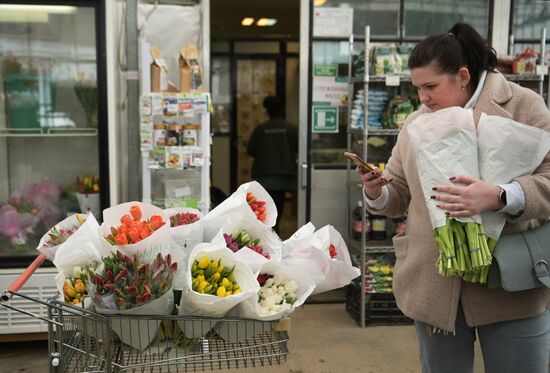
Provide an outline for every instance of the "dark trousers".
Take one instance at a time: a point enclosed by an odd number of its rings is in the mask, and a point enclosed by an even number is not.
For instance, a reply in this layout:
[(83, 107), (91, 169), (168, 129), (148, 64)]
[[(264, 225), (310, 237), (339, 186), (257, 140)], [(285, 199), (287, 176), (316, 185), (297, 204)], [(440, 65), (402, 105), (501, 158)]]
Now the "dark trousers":
[(276, 223), (274, 227), (274, 229), (278, 234), (279, 232), (279, 223), (282, 216), (283, 215), (285, 198), (285, 191), (272, 191), (268, 190), (268, 192), (272, 198), (276, 206), (277, 210), (277, 218)]

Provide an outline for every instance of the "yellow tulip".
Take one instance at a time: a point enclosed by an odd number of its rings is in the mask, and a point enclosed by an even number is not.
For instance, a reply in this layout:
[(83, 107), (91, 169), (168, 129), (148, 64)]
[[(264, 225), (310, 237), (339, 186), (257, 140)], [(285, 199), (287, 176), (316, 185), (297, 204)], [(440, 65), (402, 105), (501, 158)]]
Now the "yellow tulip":
[(235, 289), (234, 288), (233, 295), (239, 294), (241, 292), (239, 288)]
[(205, 276), (203, 275), (198, 275), (196, 278), (196, 281), (197, 279), (198, 283), (202, 283), (201, 282), (205, 281)]
[(221, 286), (217, 289), (216, 295), (219, 297), (225, 297), (226, 293), (226, 291), (225, 287)]
[(208, 257), (205, 256), (200, 259), (198, 266), (201, 269), (206, 269), (210, 263), (210, 261)]
[(222, 286), (226, 287), (230, 285), (231, 283), (227, 278), (223, 278), (221, 284)]
[(219, 280), (220, 276), (220, 274), (216, 272), (216, 273), (213, 274), (211, 280), (213, 282), (217, 282)]
[(219, 266), (216, 271), (218, 272), (216, 273), (219, 273), (223, 272), (224, 268), (225, 269), (224, 265), (219, 265)]
[(225, 296), (229, 296), (232, 295), (232, 291), (231, 290), (227, 290)]

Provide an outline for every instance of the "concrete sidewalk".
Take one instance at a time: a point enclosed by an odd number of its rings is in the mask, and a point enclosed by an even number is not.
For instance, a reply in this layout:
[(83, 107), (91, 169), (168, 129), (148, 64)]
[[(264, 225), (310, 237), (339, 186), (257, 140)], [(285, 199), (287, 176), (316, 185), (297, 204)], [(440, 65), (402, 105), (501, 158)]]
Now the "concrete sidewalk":
[[(233, 370), (224, 370), (225, 372), (308, 373), (342, 373), (351, 372), (374, 373), (411, 373), (420, 372), (417, 343), (414, 326), (377, 326), (360, 328), (345, 310), (345, 304), (306, 304), (293, 314), (288, 347), (289, 351), (287, 363), (279, 366)], [(0, 343), (0, 372), (5, 373), (23, 372), (28, 373), (37, 373), (48, 372), (47, 342)], [(476, 373), (484, 372), (479, 347), (476, 343)]]

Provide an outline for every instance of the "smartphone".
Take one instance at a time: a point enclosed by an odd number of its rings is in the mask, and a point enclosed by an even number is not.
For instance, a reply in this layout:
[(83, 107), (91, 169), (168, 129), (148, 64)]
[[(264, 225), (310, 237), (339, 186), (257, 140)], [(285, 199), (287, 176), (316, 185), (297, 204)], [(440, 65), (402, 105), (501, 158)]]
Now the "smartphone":
[[(348, 152), (344, 152), (344, 156), (348, 158), (354, 162), (357, 166), (361, 167), (366, 171), (373, 172), (374, 170), (375, 169), (368, 164), (362, 159), (354, 153)], [(391, 182), (394, 178), (386, 179), (382, 177), (383, 180), (387, 183)]]
[(362, 159), (357, 155), (354, 153), (348, 152), (344, 152), (344, 156), (348, 158), (354, 162), (357, 166), (361, 167), (367, 171), (374, 171), (374, 169)]

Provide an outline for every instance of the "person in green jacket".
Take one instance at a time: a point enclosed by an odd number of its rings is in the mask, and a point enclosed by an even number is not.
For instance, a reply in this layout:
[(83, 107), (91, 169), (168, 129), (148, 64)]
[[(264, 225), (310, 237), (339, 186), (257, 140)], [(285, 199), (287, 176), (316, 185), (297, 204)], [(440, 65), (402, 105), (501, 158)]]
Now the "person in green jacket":
[(260, 183), (272, 197), (276, 205), (278, 214), (274, 229), (279, 234), (279, 223), (283, 213), (285, 192), (294, 190), (294, 186), (296, 181), (297, 167), (298, 133), (297, 127), (282, 117), (283, 109), (281, 100), (273, 96), (268, 96), (263, 100), (263, 105), (269, 116), (269, 120), (257, 126), (254, 130), (250, 138), (247, 149), (248, 154), (254, 158), (251, 177)]

